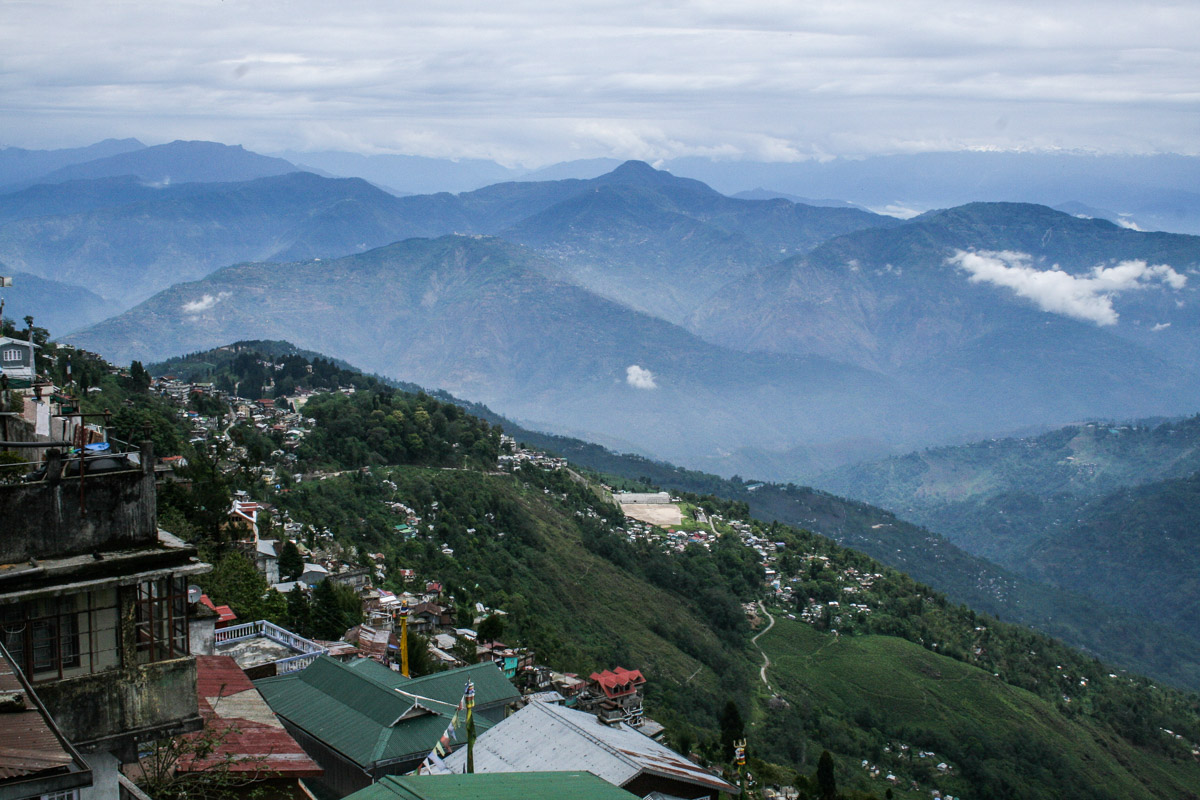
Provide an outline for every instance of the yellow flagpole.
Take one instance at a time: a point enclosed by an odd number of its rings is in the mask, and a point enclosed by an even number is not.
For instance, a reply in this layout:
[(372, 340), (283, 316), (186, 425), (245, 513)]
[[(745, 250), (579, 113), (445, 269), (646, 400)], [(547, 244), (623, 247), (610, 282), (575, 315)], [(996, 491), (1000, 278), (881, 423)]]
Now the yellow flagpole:
[(409, 664), (407, 634), (407, 625), (409, 614), (408, 604), (407, 600), (402, 600), (400, 612), (401, 622), (401, 635), (400, 639), (401, 661), (401, 672), (403, 676), (409, 677)]

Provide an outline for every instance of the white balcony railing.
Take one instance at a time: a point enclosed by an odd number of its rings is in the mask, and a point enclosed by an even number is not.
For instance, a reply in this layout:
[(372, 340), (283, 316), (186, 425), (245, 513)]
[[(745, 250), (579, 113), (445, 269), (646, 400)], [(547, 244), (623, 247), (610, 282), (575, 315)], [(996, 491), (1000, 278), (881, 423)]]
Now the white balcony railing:
[(265, 638), (294, 650), (298, 654), (276, 660), (277, 675), (305, 668), (321, 654), (328, 653), (328, 649), (314, 642), (265, 620), (251, 622), (216, 630), (214, 640), (216, 647), (259, 637)]

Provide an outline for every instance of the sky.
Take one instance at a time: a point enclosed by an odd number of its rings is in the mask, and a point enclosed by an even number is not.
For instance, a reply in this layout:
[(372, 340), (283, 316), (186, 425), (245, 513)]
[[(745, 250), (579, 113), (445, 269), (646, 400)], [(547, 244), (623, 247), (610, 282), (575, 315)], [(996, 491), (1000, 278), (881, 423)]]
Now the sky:
[(135, 137), (151, 145), (177, 139), (210, 139), (265, 152), (325, 150), (487, 158), (526, 167), (591, 156), (654, 160), (691, 155), (771, 161), (962, 149), (1075, 150), (1116, 153), (1200, 153), (1200, 2), (904, 0), (755, 0), (646, 3), (642, 0), (477, 3), (398, 0), (93, 2), (0, 0), (0, 146), (73, 147), (109, 137)]

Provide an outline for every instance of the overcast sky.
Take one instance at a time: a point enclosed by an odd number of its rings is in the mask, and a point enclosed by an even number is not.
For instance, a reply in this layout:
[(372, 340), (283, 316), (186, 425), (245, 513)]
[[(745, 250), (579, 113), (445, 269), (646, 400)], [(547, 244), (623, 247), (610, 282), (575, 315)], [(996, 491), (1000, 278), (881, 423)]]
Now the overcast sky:
[(1190, 2), (861, 0), (681, 2), (586, 1), (474, 3), (404, 0), (72, 2), (0, 0), (0, 145), (59, 147), (130, 135), (152, 145), (178, 138), (217, 140), (261, 151), (331, 149), (493, 159), (527, 166), (593, 156), (649, 159), (701, 154), (762, 160), (969, 148), (1082, 149), (1109, 152), (1200, 152), (1200, 3)]

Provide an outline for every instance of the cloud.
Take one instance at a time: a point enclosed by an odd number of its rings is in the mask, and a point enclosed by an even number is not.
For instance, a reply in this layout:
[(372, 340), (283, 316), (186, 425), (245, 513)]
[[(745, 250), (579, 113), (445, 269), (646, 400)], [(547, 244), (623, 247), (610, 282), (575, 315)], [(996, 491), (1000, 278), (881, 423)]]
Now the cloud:
[(1154, 325), (1151, 330), (1154, 332), (1156, 332), (1167, 329), (1171, 326), (1171, 323), (1159, 323)]
[(959, 250), (948, 262), (968, 272), (972, 283), (987, 283), (1012, 289), (1017, 295), (1033, 301), (1040, 309), (1104, 326), (1116, 324), (1119, 316), (1113, 307), (1113, 298), (1124, 292), (1150, 288), (1156, 285), (1178, 290), (1186, 286), (1187, 278), (1166, 265), (1149, 265), (1143, 260), (1124, 261), (1113, 266), (1098, 265), (1082, 276), (1072, 275), (1055, 265), (1046, 271), (1033, 267), (1031, 255), (1010, 251), (995, 252), (991, 251), (968, 252)]
[(629, 385), (637, 389), (652, 390), (658, 388), (654, 374), (649, 370), (636, 365), (630, 365), (626, 371), (626, 380)]
[(205, 293), (200, 299), (183, 303), (181, 309), (185, 315), (197, 315), (212, 308), (219, 302), (232, 295), (228, 292), (220, 292), (217, 296)]
[(1200, 5), (1169, 0), (1017, 3), (1018, 10), (981, 0), (914, 0), (910, 3), (849, 0), (642, 3), (620, 0), (550, 3), (522, 0), (486, 7), (457, 0), (429, 4), (360, 2), (349, 15), (337, 4), (317, 2), (234, 4), (200, 0), (91, 4), (68, 0), (4, 4), (7, 36), (0, 86), (7, 112), (4, 143), (39, 147), (87, 143), (103, 135), (135, 135), (152, 142), (186, 137), (244, 143), (253, 150), (321, 148), (346, 140), (358, 151), (512, 159), (533, 165), (569, 158), (605, 155), (652, 158), (732, 150), (758, 158), (792, 161), (818, 151), (840, 154), (999, 147), (1083, 147), (1140, 152), (1195, 151), (1195, 76), (1200, 63), (1194, 32), (1200, 25)]

